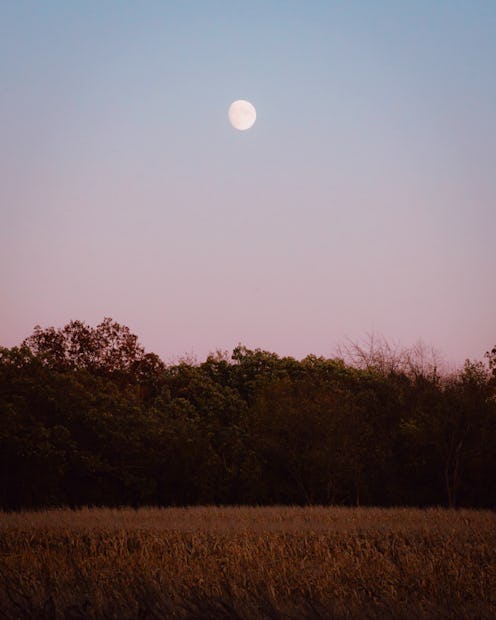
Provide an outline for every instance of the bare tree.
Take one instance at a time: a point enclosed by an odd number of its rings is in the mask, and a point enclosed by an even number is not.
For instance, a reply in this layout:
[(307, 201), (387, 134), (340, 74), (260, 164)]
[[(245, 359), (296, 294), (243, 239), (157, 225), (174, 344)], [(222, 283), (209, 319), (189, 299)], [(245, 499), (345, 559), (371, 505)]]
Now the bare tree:
[(384, 336), (369, 332), (363, 342), (354, 341), (349, 339), (337, 348), (337, 355), (346, 363), (356, 368), (364, 370), (373, 370), (385, 375), (395, 373), (404, 373), (410, 376), (425, 376), (431, 378), (445, 373), (446, 365), (440, 353), (433, 348), (428, 346), (420, 340), (411, 347), (403, 347), (397, 342), (390, 343)]

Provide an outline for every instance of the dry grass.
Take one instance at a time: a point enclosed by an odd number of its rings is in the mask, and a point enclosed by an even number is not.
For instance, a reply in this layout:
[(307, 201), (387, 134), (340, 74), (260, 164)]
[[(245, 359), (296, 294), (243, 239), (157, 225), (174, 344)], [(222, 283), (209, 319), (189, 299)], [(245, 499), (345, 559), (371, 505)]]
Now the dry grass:
[(492, 512), (396, 509), (294, 508), (242, 508), (235, 508), (54, 510), (45, 512), (0, 514), (0, 618), (123, 618), (244, 618), (482, 618), (496, 618), (496, 516)]

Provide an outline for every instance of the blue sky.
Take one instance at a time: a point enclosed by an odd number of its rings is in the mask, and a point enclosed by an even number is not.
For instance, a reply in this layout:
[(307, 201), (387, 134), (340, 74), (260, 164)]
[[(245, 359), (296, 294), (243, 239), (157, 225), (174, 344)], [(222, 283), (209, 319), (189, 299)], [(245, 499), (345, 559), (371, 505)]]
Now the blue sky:
[[(11, 347), (31, 332), (33, 325), (62, 325), (75, 317), (93, 324), (107, 315), (131, 327), (148, 347), (168, 359), (192, 352), (201, 358), (216, 348), (230, 349), (239, 342), (301, 357), (309, 352), (328, 355), (346, 338), (358, 340), (373, 331), (408, 345), (422, 338), (454, 361), (480, 356), (496, 343), (496, 245), (493, 238), (496, 227), (496, 5), (492, 2), (204, 2), (13, 2), (0, 5), (0, 288), (0, 343)], [(226, 119), (230, 102), (241, 97), (255, 103), (258, 122), (247, 132), (235, 132)]]

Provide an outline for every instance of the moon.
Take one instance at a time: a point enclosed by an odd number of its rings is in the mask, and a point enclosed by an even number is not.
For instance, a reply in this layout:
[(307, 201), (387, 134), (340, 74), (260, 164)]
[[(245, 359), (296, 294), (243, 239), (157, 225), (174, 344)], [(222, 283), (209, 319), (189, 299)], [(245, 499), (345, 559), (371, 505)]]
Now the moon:
[(246, 130), (252, 127), (256, 120), (256, 109), (249, 101), (243, 100), (237, 100), (230, 104), (228, 114), (229, 120), (232, 126), (236, 129), (242, 131)]

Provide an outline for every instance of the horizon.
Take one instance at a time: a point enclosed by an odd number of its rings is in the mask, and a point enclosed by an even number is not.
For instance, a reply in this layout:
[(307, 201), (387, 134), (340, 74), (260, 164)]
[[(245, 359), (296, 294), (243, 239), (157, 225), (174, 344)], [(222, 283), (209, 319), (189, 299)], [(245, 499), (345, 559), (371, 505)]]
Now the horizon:
[[(298, 356), (269, 349), (262, 346), (252, 347), (240, 341), (230, 349), (214, 348), (201, 357), (194, 352), (186, 352), (181, 355), (165, 357), (153, 349), (145, 346), (139, 335), (126, 325), (115, 321), (110, 317), (103, 317), (99, 323), (91, 324), (79, 319), (73, 319), (64, 326), (49, 326), (35, 325), (29, 334), (19, 342), (6, 348), (20, 347), (39, 329), (43, 331), (53, 329), (61, 331), (72, 323), (80, 323), (93, 330), (108, 320), (126, 329), (137, 338), (137, 343), (143, 350), (143, 354), (155, 354), (167, 367), (183, 363), (198, 366), (208, 361), (210, 357), (221, 358), (231, 363), (236, 349), (241, 348), (251, 352), (260, 352), (275, 355), (281, 359), (293, 359), (298, 362), (302, 362), (311, 357), (328, 361), (343, 361), (347, 366), (358, 368), (368, 364), (367, 359), (372, 359), (392, 362), (400, 369), (408, 372), (408, 367), (423, 368), (427, 373), (433, 369), (442, 376), (455, 375), (462, 371), (466, 363), (481, 363), (489, 369), (486, 359), (495, 347), (491, 346), (478, 358), (465, 357), (462, 361), (450, 360), (440, 351), (420, 339), (414, 343), (407, 345), (398, 341), (389, 341), (380, 333), (368, 333), (359, 340), (345, 339), (337, 345), (335, 349), (327, 355), (311, 352)], [(0, 342), (0, 349), (4, 346)]]
[[(93, 326), (108, 315), (135, 333), (145, 348), (167, 361), (232, 349), (239, 344), (301, 359), (310, 354), (328, 358), (346, 341), (361, 342), (373, 333), (402, 348), (425, 342), (456, 367), (466, 359), (480, 360), (496, 343), (496, 245), (493, 238), (496, 227), (496, 5), (480, 1), (452, 3), (405, 2), (400, 5), (384, 0), (367, 7), (355, 0), (343, 6), (316, 0), (309, 3), (251, 2), (151, 3), (89, 2), (76, 7), (54, 0), (40, 5), (31, 0), (0, 7), (0, 76), (5, 89), (0, 104), (3, 147), (0, 152), (0, 345), (17, 346), (37, 325), (60, 327), (77, 318)], [(251, 129), (236, 132), (228, 121), (229, 104), (241, 98), (253, 103), (258, 118)]]

